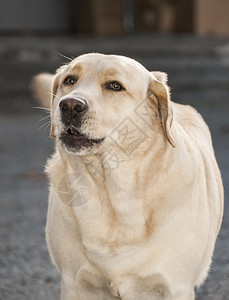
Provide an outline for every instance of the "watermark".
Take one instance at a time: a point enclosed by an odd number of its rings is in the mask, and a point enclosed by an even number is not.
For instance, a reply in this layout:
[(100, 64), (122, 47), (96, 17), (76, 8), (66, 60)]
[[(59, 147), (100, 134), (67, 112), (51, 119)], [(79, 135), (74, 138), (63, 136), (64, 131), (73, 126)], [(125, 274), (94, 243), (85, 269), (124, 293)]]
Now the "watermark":
[(141, 128), (137, 126), (135, 122), (134, 122), (128, 117), (115, 128), (113, 132), (109, 136), (122, 151), (128, 156), (130, 156), (139, 146), (148, 136), (145, 133)]
[(103, 180), (105, 180), (106, 176), (110, 176), (113, 170), (117, 170), (122, 163), (131, 158), (131, 155), (148, 136), (144, 132), (140, 127), (139, 127), (128, 117), (119, 124), (111, 133), (106, 139), (110, 139), (115, 146), (107, 148), (106, 144), (102, 144), (103, 153), (99, 159), (95, 157), (84, 159), (84, 163), (86, 164), (93, 176), (98, 177)]
[(84, 205), (90, 198), (92, 193), (92, 189), (90, 181), (84, 174), (80, 173), (70, 173), (63, 177), (60, 181), (58, 185), (57, 193), (60, 200), (66, 205), (72, 207), (78, 207)]

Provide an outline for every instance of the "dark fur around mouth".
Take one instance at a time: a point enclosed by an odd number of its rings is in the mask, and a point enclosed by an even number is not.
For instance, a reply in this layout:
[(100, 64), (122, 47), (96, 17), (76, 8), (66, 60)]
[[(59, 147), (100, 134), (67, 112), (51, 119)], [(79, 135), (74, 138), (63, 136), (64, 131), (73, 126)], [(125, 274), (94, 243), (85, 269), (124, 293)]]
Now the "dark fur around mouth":
[(104, 139), (105, 138), (95, 139), (90, 139), (88, 138), (73, 127), (71, 125), (66, 131), (61, 134), (60, 139), (67, 147), (74, 148), (75, 150), (79, 150), (79, 149), (84, 147), (85, 148), (93, 147), (95, 145), (93, 144), (98, 144), (102, 142)]

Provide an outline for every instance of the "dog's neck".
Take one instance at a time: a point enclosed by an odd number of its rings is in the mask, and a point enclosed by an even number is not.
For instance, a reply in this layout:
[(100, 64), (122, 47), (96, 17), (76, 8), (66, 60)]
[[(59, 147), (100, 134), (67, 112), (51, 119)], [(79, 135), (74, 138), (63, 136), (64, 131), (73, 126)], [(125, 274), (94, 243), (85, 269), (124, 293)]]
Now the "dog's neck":
[[(114, 154), (108, 153), (107, 152), (98, 154), (83, 156), (78, 156), (74, 154), (64, 153), (61, 154), (62, 161), (64, 165), (67, 174), (78, 174), (80, 173), (88, 178), (94, 184), (100, 188), (102, 186), (107, 189), (110, 186), (116, 187), (124, 191), (128, 191), (128, 186), (127, 181), (131, 182), (135, 189), (139, 183), (133, 181), (139, 181), (133, 178), (138, 171), (141, 165), (136, 165), (136, 161), (134, 157), (129, 157), (124, 154), (118, 157)], [(139, 161), (141, 159), (138, 157)], [(144, 156), (144, 154), (141, 155)]]
[[(112, 190), (112, 194), (116, 194), (115, 191), (118, 192), (122, 191), (128, 194), (132, 193), (137, 190), (145, 189), (146, 178), (148, 177), (152, 183), (152, 174), (157, 174), (156, 170), (160, 167), (163, 162), (157, 160), (158, 153), (162, 154), (161, 147), (156, 146), (162, 142), (160, 141), (153, 143), (150, 147), (144, 147), (144, 146), (135, 153), (128, 155), (119, 151), (115, 151), (114, 148), (93, 155), (79, 156), (73, 153), (74, 154), (67, 153), (62, 151), (61, 157), (67, 175), (81, 174), (87, 178), (95, 188), (109, 191)], [(150, 155), (150, 161), (154, 162), (152, 166), (145, 165), (146, 157)], [(170, 152), (169, 150), (170, 146), (168, 144), (168, 150), (164, 156), (166, 158)], [(148, 172), (142, 171), (140, 170), (148, 170)], [(138, 174), (142, 174), (140, 178)]]
[[(147, 206), (152, 206), (153, 188), (153, 184), (157, 185), (157, 180), (158, 176), (156, 170), (162, 162), (153, 157), (156, 153), (152, 148), (148, 148), (146, 151), (141, 153), (142, 161), (139, 150), (138, 157), (138, 164), (135, 159), (130, 157), (119, 161), (119, 164), (109, 166), (102, 153), (90, 156), (83, 156), (79, 157), (74, 154), (69, 154), (65, 153), (61, 155), (63, 165), (64, 165), (66, 177), (70, 179), (69, 185), (73, 196), (79, 194), (71, 183), (79, 181), (79, 176), (89, 186), (87, 187), (91, 192), (86, 209), (82, 205), (74, 210), (77, 216), (79, 223), (82, 223), (82, 228), (88, 228), (87, 235), (90, 235), (92, 239), (97, 234), (95, 230), (96, 226), (99, 227), (102, 223), (106, 225), (104, 229), (105, 235), (108, 243), (115, 243), (119, 240), (127, 240), (132, 241), (148, 234), (148, 226), (152, 231), (151, 221), (151, 211), (153, 207), (146, 209)], [(146, 157), (151, 156), (150, 161), (155, 161), (154, 166), (148, 166)], [(89, 224), (98, 224), (91, 226), (84, 224), (85, 220), (94, 220)], [(126, 229), (120, 231), (120, 226)], [(119, 232), (124, 232), (121, 237)], [(115, 160), (113, 159), (110, 164)]]
[[(136, 166), (134, 159), (123, 157), (121, 158), (103, 153), (85, 156), (78, 156), (74, 154), (62, 153), (61, 156), (64, 166), (66, 174), (72, 176), (80, 174), (85, 177), (90, 184), (95, 188), (99, 190), (106, 190), (109, 194), (109, 190), (112, 189), (112, 194), (116, 194), (121, 191), (129, 193), (136, 189), (135, 175), (139, 166)], [(114, 193), (115, 188), (117, 191)]]

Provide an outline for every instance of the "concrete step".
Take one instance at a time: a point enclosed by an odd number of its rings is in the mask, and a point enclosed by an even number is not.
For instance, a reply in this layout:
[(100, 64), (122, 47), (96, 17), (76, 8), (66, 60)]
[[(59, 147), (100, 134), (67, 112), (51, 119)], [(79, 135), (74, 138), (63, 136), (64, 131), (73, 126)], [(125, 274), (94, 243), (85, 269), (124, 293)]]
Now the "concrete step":
[[(169, 83), (172, 89), (179, 91), (190, 90), (201, 90), (206, 89), (225, 90), (229, 90), (229, 68), (215, 62), (204, 65), (197, 64), (190, 65), (192, 62), (176, 62), (171, 60), (163, 61), (146, 61), (143, 59), (139, 60), (150, 70), (159, 70), (168, 73)], [(55, 69), (62, 63), (58, 62), (50, 62), (46, 61), (17, 63), (12, 61), (10, 62), (0, 62), (0, 70), (7, 70), (4, 72), (0, 72), (0, 90), (3, 94), (14, 91), (20, 91), (27, 90), (31, 79), (36, 74), (42, 72), (55, 72)]]
[[(54, 37), (36, 37), (22, 38), (20, 37), (0, 38), (0, 84), (1, 102), (6, 103), (1, 105), (1, 109), (8, 106), (9, 98), (14, 108), (20, 101), (20, 108), (26, 106), (28, 101), (28, 107), (32, 105), (36, 105), (32, 100), (31, 94), (28, 88), (32, 77), (36, 74), (42, 72), (54, 72), (62, 64), (69, 61), (60, 55), (61, 54), (71, 57), (75, 57), (83, 53), (92, 52), (100, 52), (126, 55), (137, 60), (150, 70), (158, 70), (168, 73), (169, 79), (169, 84), (172, 89), (172, 94), (175, 100), (182, 103), (201, 103), (204, 105), (209, 102), (213, 105), (224, 104), (229, 104), (229, 39), (199, 38), (190, 36), (138, 35), (124, 37), (96, 39), (92, 38)], [(14, 106), (13, 101), (17, 101)]]
[(78, 37), (33, 37), (23, 38), (19, 37), (11, 38), (0, 38), (0, 57), (7, 59), (13, 58), (19, 60), (38, 60), (42, 59), (55, 60), (56, 54), (57, 52), (70, 57), (75, 57), (83, 53), (94, 52), (112, 53), (121, 54), (129, 56), (154, 57), (155, 55), (158, 57), (195, 57), (220, 56), (229, 57), (228, 40), (226, 39), (204, 38), (199, 38), (192, 36), (178, 35), (174, 36), (160, 35), (146, 35), (139, 35), (110, 38), (84, 38), (82, 39)]

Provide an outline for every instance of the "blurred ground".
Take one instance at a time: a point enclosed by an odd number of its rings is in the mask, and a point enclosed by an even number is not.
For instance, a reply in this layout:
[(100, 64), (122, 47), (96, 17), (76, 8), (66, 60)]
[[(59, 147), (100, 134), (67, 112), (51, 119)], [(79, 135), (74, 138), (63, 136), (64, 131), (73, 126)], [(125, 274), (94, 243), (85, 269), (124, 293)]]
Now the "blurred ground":
[(221, 169), (225, 187), (225, 215), (222, 229), (219, 236), (214, 256), (211, 272), (205, 284), (197, 293), (197, 300), (229, 300), (229, 205), (228, 201), (229, 189), (229, 160), (228, 156), (229, 140), (229, 39), (198, 38), (190, 36), (177, 36), (141, 35), (122, 38), (106, 39), (85, 39), (65, 37), (16, 38), (0, 37), (0, 157), (1, 161), (0, 178), (0, 299), (47, 300), (59, 299), (59, 278), (55, 269), (50, 262), (45, 243), (44, 232), (48, 194), (48, 183), (42, 172), (46, 159), (51, 155), (53, 146), (52, 141), (48, 138), (49, 130), (42, 126), (47, 120), (38, 121), (47, 116), (45, 112), (32, 108), (36, 105), (28, 89), (31, 77), (37, 73), (44, 71), (53, 72), (60, 64), (68, 62), (60, 54), (72, 57), (88, 52), (100, 52), (126, 55), (137, 59), (150, 70), (158, 70), (167, 72), (169, 76), (169, 84), (172, 89), (172, 99), (177, 102), (191, 104), (201, 112), (211, 129), (217, 158)]

